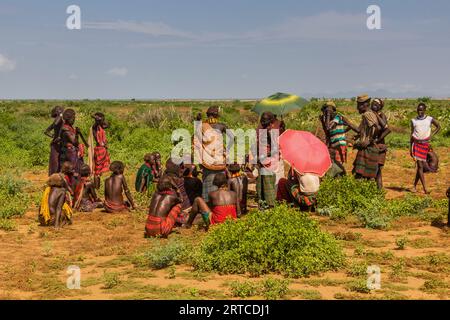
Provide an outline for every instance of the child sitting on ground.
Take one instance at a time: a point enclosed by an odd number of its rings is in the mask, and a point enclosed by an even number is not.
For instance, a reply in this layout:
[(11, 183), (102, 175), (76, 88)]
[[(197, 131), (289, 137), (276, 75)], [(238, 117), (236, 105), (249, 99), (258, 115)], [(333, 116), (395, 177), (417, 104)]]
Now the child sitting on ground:
[(38, 215), (40, 224), (43, 226), (48, 226), (52, 225), (57, 229), (66, 224), (66, 223), (71, 224), (72, 212), (70, 205), (70, 195), (68, 195), (68, 186), (62, 174), (52, 174), (49, 178), (41, 202)]
[(228, 166), (228, 171), (229, 175), (228, 184), (229, 190), (236, 192), (239, 200), (241, 210), (241, 214), (247, 214), (247, 204), (248, 182), (248, 176), (241, 174), (241, 166), (237, 164), (233, 164)]
[(94, 182), (90, 180), (91, 171), (89, 165), (83, 164), (80, 170), (80, 181), (77, 185), (75, 190), (74, 205), (74, 210), (82, 212), (93, 212), (94, 209), (103, 207), (101, 200), (97, 197), (96, 190), (96, 186)]
[(176, 221), (181, 212), (181, 201), (169, 177), (165, 176), (159, 180), (157, 187), (157, 192), (153, 194), (149, 209), (149, 213), (145, 229), (147, 237), (156, 237), (158, 236), (166, 238), (174, 228)]
[(196, 216), (200, 213), (206, 225), (206, 230), (208, 230), (210, 224), (218, 224), (223, 223), (227, 218), (236, 219), (239, 214), (240, 216), (240, 205), (237, 193), (228, 189), (228, 181), (225, 173), (219, 173), (214, 177), (213, 184), (219, 189), (209, 193), (209, 206), (203, 198), (199, 197), (195, 199), (189, 218), (185, 226), (187, 228), (191, 228)]
[[(107, 213), (114, 213), (124, 211), (129, 211), (129, 208), (135, 209), (136, 207), (130, 191), (127, 185), (126, 180), (123, 174), (125, 167), (123, 163), (119, 161), (114, 161), (110, 166), (111, 176), (105, 180), (105, 198), (104, 207)], [(126, 197), (129, 200), (124, 202), (123, 193), (125, 193)]]
[(72, 197), (74, 196), (74, 192), (77, 182), (77, 180), (75, 176), (75, 171), (72, 163), (68, 161), (67, 161), (65, 162), (64, 162), (61, 168), (61, 172), (67, 184), (69, 193)]
[(155, 160), (155, 158), (153, 154), (148, 153), (144, 157), (144, 163), (140, 168), (137, 173), (136, 177), (135, 184), (136, 191), (140, 193), (144, 193), (149, 189), (152, 182), (153, 181), (152, 164)]
[(427, 155), (427, 160), (424, 164), (424, 168), (423, 169), (424, 173), (435, 173), (438, 171), (439, 165), (439, 159), (437, 155), (431, 147)]

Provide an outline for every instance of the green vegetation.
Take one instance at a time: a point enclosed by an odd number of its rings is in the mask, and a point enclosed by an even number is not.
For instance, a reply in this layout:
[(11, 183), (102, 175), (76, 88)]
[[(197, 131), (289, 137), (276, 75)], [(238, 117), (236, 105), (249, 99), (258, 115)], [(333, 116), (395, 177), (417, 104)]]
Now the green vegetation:
[(338, 268), (344, 264), (344, 256), (340, 247), (332, 236), (321, 231), (316, 222), (309, 218), (306, 214), (294, 211), (283, 205), (264, 212), (252, 212), (246, 217), (237, 221), (230, 221), (211, 229), (209, 233), (204, 239), (194, 259), (194, 266), (201, 270), (235, 274), (249, 273), (256, 276), (272, 272), (280, 273), (292, 277), (300, 277)]
[(167, 241), (162, 241), (159, 239), (148, 239), (151, 243), (151, 249), (143, 254), (137, 257), (135, 264), (142, 266), (147, 265), (154, 269), (162, 269), (166, 268), (170, 266), (176, 265), (187, 262), (189, 258), (191, 250), (189, 245), (176, 239), (171, 239)]
[(263, 296), (267, 300), (275, 300), (284, 298), (288, 294), (289, 290), (289, 281), (284, 279), (268, 278), (260, 282), (242, 281), (244, 282), (234, 281), (230, 283), (231, 293), (233, 297), (246, 298), (257, 296)]
[(9, 174), (4, 175), (0, 175), (0, 219), (8, 219), (17, 216), (22, 216), (28, 208), (29, 198), (25, 192), (24, 189), (26, 185), (25, 181), (16, 179), (13, 175)]
[(378, 190), (375, 182), (371, 181), (355, 179), (353, 176), (346, 176), (337, 179), (325, 178), (321, 185), (318, 196), (319, 214), (330, 216), (333, 219), (344, 219), (350, 216), (355, 216), (359, 219), (363, 226), (374, 229), (385, 229), (389, 227), (391, 221), (396, 218), (404, 216), (419, 216), (423, 215), (426, 209), (433, 206), (433, 201), (429, 197), (423, 198), (411, 195), (407, 195), (405, 198), (386, 201), (384, 191)]

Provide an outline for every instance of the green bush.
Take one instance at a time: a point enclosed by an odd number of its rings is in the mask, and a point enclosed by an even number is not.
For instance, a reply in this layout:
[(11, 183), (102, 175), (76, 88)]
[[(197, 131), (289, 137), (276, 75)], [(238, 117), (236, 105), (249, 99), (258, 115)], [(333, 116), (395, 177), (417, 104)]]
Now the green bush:
[(331, 218), (337, 219), (344, 218), (349, 215), (368, 209), (372, 209), (377, 203), (384, 203), (384, 192), (379, 190), (374, 182), (370, 181), (355, 179), (353, 176), (350, 175), (338, 178), (326, 178), (322, 181), (317, 198), (319, 209), (331, 211)]
[(283, 279), (278, 279), (268, 278), (260, 282), (256, 282), (246, 281), (242, 282), (236, 281), (231, 282), (230, 286), (231, 290), (231, 293), (233, 297), (245, 298), (257, 296), (262, 296), (268, 300), (275, 300), (284, 298), (289, 291), (289, 287), (290, 281)]
[(178, 240), (174, 239), (170, 239), (165, 243), (158, 239), (151, 239), (152, 245), (152, 249), (146, 252), (143, 256), (144, 261), (146, 261), (151, 268), (156, 269), (162, 269), (171, 266), (176, 265), (187, 262), (189, 258), (190, 246)]
[(276, 300), (281, 299), (285, 297), (289, 290), (289, 282), (288, 280), (284, 280), (268, 278), (269, 279), (264, 280), (262, 284), (262, 294), (266, 300)]
[(23, 189), (26, 185), (26, 182), (18, 179), (9, 174), (5, 175), (0, 175), (0, 219), (5, 219), (10, 218), (16, 216), (22, 216), (26, 212), (29, 202), (29, 197), (25, 193)]
[(9, 219), (0, 218), (0, 230), (9, 231), (15, 231), (17, 230), (17, 226), (15, 222)]
[(231, 293), (233, 297), (245, 298), (255, 296), (257, 295), (259, 290), (259, 286), (257, 284), (250, 281), (238, 282), (240, 281), (234, 281), (230, 283)]
[(415, 195), (407, 195), (404, 199), (386, 200), (384, 196), (384, 191), (378, 190), (375, 182), (371, 181), (355, 179), (352, 175), (338, 178), (325, 178), (321, 185), (318, 195), (319, 214), (330, 216), (333, 219), (342, 219), (351, 216), (356, 216), (361, 222), (364, 227), (375, 229), (385, 229), (389, 227), (391, 221), (396, 218), (403, 216), (418, 216), (424, 214), (426, 208), (441, 204), (435, 204), (431, 198), (422, 198)]
[(210, 233), (204, 238), (194, 257), (194, 264), (195, 268), (206, 271), (216, 271), (221, 273), (238, 274), (249, 273), (256, 276), (272, 272), (279, 273), (292, 277), (300, 277), (325, 271), (336, 269), (342, 266), (344, 262), (344, 256), (341, 248), (337, 243), (334, 237), (320, 230), (317, 223), (309, 218), (306, 214), (294, 211), (285, 205), (277, 207), (264, 212), (252, 212), (246, 217), (237, 221), (228, 221), (211, 229)]

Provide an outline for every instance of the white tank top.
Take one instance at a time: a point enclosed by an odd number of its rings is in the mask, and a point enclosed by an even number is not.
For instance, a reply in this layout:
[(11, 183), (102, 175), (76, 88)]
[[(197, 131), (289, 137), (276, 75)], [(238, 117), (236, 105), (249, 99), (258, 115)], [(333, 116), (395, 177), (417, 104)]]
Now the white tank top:
[(431, 126), (433, 118), (429, 116), (427, 116), (423, 119), (417, 119), (419, 118), (412, 119), (413, 129), (413, 138), (414, 138), (418, 140), (427, 140), (430, 138), (431, 134)]

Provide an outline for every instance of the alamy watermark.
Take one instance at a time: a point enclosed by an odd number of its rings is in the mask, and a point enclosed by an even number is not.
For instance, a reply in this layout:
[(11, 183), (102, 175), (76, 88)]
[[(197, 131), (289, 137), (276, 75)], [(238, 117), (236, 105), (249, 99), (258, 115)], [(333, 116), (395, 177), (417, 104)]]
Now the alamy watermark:
[(370, 5), (367, 9), (366, 11), (369, 16), (367, 19), (366, 24), (368, 29), (371, 30), (379, 30), (382, 28), (381, 19), (381, 10), (380, 6), (376, 5)]
[(72, 30), (80, 30), (81, 28), (81, 8), (77, 5), (71, 5), (67, 7), (66, 12), (69, 16), (66, 21), (66, 25), (67, 29)]
[(80, 267), (75, 265), (72, 265), (68, 267), (66, 272), (68, 276), (66, 282), (66, 287), (70, 290), (77, 290), (81, 289), (81, 271)]

